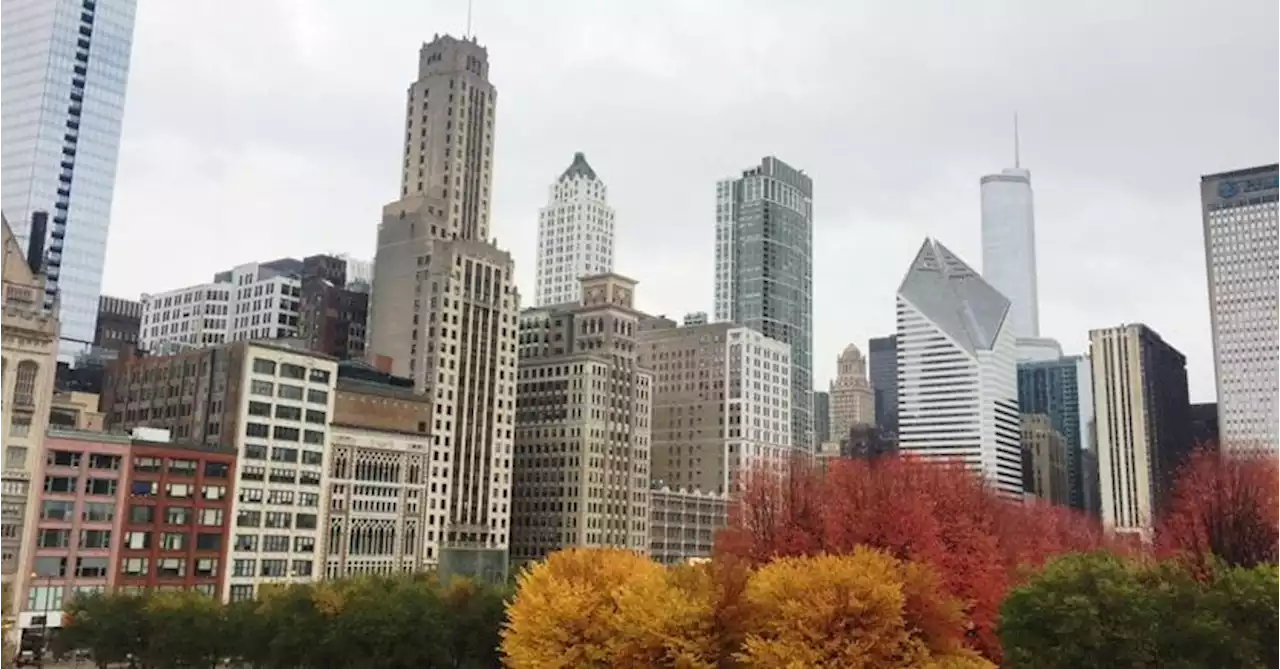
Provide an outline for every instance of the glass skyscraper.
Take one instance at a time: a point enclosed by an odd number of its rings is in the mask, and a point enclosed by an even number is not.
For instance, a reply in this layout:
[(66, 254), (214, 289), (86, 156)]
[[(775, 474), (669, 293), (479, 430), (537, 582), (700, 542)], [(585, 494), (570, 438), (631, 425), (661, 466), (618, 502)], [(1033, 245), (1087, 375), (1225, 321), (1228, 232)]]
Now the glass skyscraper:
[(1080, 379), (1083, 357), (1071, 356), (1050, 361), (1021, 362), (1017, 366), (1019, 407), (1021, 414), (1042, 414), (1047, 416), (1053, 429), (1063, 437), (1067, 445), (1067, 467), (1069, 483), (1069, 504), (1074, 508), (1085, 509), (1082, 453), (1085, 440), (1081, 432), (1081, 384), (1091, 383), (1089, 378)]
[(27, 245), (32, 211), (46, 211), (50, 217), (44, 246), (47, 272), (46, 303), (58, 298), (60, 326), (59, 360), (69, 360), (93, 342), (101, 286), (134, 28), (136, 0), (4, 0), (0, 54), (3, 110), (0, 132), (2, 179), (0, 206), (24, 249)]
[(812, 178), (773, 157), (765, 157), (759, 165), (745, 170), (741, 177), (722, 180), (716, 186), (716, 239), (715, 316), (717, 321), (732, 321), (754, 329), (768, 337), (791, 345), (792, 352), (790, 416), (792, 423), (792, 446), (812, 453), (814, 446), (812, 362)]

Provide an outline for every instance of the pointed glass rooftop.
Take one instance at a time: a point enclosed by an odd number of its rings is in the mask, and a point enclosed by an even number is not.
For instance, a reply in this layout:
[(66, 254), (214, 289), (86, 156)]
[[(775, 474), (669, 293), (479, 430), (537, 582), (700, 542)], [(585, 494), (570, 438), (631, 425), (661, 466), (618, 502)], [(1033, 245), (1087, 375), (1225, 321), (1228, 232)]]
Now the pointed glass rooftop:
[(583, 152), (575, 152), (572, 164), (560, 175), (560, 180), (570, 179), (576, 176), (584, 176), (591, 180), (597, 180), (597, 175), (588, 163)]
[(1010, 301), (983, 279), (980, 275), (942, 244), (930, 238), (925, 239), (898, 291), (899, 296), (910, 303), (938, 327), (973, 355), (980, 350), (991, 350), (1009, 311)]

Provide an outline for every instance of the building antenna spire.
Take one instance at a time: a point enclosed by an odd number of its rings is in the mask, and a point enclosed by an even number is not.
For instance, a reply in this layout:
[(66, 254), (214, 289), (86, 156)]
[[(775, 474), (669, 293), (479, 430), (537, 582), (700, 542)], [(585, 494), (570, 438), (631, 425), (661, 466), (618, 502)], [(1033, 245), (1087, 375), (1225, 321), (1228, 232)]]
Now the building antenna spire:
[(1015, 168), (1020, 168), (1020, 146), (1019, 137), (1018, 116), (1017, 112), (1014, 112), (1013, 119), (1014, 145)]
[(464, 37), (471, 38), (472, 24), (472, 16), (473, 0), (468, 0), (467, 7), (466, 29)]

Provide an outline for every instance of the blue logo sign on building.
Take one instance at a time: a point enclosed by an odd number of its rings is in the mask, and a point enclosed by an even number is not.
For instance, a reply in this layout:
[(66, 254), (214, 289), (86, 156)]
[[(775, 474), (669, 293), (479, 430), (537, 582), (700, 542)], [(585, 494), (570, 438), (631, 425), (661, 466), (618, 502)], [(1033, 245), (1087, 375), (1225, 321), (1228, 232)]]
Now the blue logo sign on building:
[(1264, 190), (1272, 190), (1280, 188), (1280, 175), (1269, 175), (1244, 180), (1220, 181), (1217, 189), (1218, 195), (1221, 199), (1229, 199), (1241, 194)]

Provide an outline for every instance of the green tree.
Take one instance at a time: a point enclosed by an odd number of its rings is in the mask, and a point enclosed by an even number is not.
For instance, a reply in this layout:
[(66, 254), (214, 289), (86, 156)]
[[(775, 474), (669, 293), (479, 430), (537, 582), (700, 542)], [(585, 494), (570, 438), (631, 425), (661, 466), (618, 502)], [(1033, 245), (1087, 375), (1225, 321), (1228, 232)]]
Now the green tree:
[(72, 650), (84, 650), (89, 652), (91, 660), (99, 667), (126, 661), (130, 655), (140, 655), (148, 638), (148, 621), (145, 612), (146, 599), (143, 595), (123, 593), (91, 593), (78, 595), (69, 602), (63, 616), (63, 627), (54, 638), (53, 652), (60, 654)]

